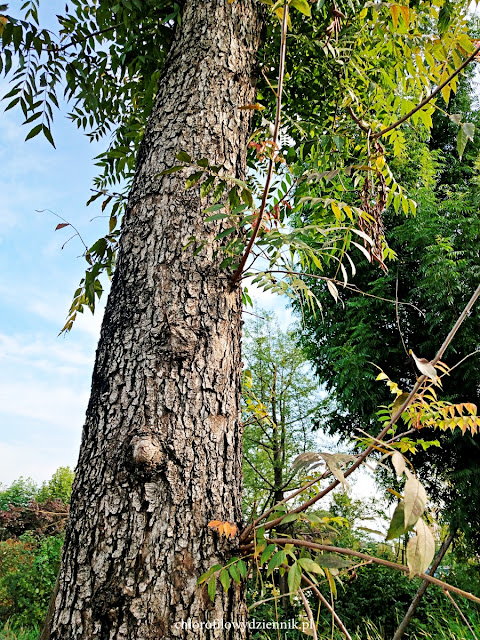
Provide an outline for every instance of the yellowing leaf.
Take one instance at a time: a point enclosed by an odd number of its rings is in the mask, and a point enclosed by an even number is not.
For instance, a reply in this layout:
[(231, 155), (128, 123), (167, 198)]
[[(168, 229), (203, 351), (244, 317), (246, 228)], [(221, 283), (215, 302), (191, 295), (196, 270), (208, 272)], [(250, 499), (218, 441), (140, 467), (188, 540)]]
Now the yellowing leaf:
[(415, 524), (423, 513), (427, 502), (427, 496), (424, 488), (417, 478), (416, 478), (407, 471), (408, 479), (405, 485), (404, 496), (404, 519), (405, 527), (407, 528)]
[(239, 107), (239, 109), (244, 110), (255, 110), (260, 111), (265, 109), (266, 107), (257, 102), (256, 104), (249, 104)]
[(404, 472), (406, 468), (406, 462), (404, 456), (400, 452), (396, 451), (392, 454), (392, 463), (396, 472), (397, 476), (401, 476)]
[(428, 378), (437, 383), (439, 382), (439, 378), (436, 371), (435, 367), (429, 362), (423, 358), (419, 358), (414, 354), (412, 350), (410, 350), (410, 354), (411, 354), (419, 371)]
[(400, 12), (400, 6), (395, 4), (393, 4), (390, 8), (392, 16), (392, 20), (395, 30), (398, 26), (398, 20)]
[(225, 535), (226, 538), (232, 538), (236, 535), (237, 531), (237, 526), (227, 521), (224, 522), (215, 520), (209, 522), (207, 526), (217, 531), (220, 536)]
[(417, 522), (416, 529), (416, 535), (410, 539), (407, 545), (407, 564), (410, 570), (409, 577), (411, 578), (418, 574), (424, 573), (428, 568), (435, 554), (435, 541), (432, 532), (422, 519)]
[(309, 17), (311, 16), (311, 10), (310, 6), (307, 1), (308, 0), (291, 0), (290, 2), (290, 6), (297, 9), (300, 12), (305, 15)]

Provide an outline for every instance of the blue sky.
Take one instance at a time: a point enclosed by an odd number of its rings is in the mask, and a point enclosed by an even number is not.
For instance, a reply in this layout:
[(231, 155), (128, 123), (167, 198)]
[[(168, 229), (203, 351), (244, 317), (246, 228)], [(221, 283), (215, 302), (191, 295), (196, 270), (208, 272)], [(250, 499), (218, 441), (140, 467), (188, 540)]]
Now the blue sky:
[[(103, 308), (99, 309), (93, 318), (88, 310), (76, 323), (71, 334), (59, 337), (72, 297), (84, 269), (81, 244), (75, 237), (62, 250), (62, 245), (71, 235), (70, 228), (54, 231), (59, 220), (50, 213), (36, 211), (49, 209), (70, 221), (78, 228), (89, 246), (104, 233), (105, 219), (90, 220), (100, 214), (99, 206), (86, 207), (95, 170), (93, 159), (105, 146), (94, 145), (65, 118), (66, 109), (57, 115), (53, 131), (56, 144), (56, 150), (41, 136), (24, 143), (28, 129), (22, 126), (21, 114), (14, 109), (1, 114), (0, 160), (0, 483), (7, 484), (21, 475), (31, 477), (38, 482), (45, 480), (61, 465), (75, 466), (89, 393), (91, 375)], [(281, 325), (285, 326), (293, 319), (279, 298), (263, 295), (258, 300), (263, 307), (278, 309)], [(43, 24), (52, 25), (52, 17), (63, 10), (64, 2), (43, 2)], [(10, 90), (3, 77), (0, 81), (0, 96)], [(10, 10), (13, 15), (19, 2), (11, 2)]]

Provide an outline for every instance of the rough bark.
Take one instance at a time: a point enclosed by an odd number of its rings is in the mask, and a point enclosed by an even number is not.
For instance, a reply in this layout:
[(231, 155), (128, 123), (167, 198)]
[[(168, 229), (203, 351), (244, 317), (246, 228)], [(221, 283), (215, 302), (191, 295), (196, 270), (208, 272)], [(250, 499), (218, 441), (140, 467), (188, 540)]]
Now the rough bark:
[[(215, 563), (226, 563), (236, 543), (219, 537), (206, 524), (213, 519), (241, 522), (241, 431), (240, 427), (241, 301), (239, 288), (231, 288), (227, 273), (220, 271), (210, 243), (197, 257), (183, 247), (191, 235), (212, 241), (220, 226), (204, 225), (205, 199), (201, 199), (197, 188), (185, 191), (185, 174), (157, 175), (176, 163), (175, 154), (182, 149), (195, 158), (205, 157), (240, 177), (245, 173), (245, 149), (249, 128), (249, 112), (238, 108), (254, 101), (255, 62), (261, 26), (258, 4), (253, 0), (230, 3), (225, 0), (185, 1), (182, 24), (171, 49), (139, 156), (137, 172), (124, 222), (119, 259), (103, 321), (75, 482), (50, 635), (51, 640), (121, 640), (173, 638), (244, 638), (245, 631), (195, 626), (208, 621), (246, 622), (243, 588), (234, 584), (226, 595), (220, 587), (212, 605), (204, 588), (196, 587), (197, 577)], [(192, 629), (181, 626), (190, 618)]]

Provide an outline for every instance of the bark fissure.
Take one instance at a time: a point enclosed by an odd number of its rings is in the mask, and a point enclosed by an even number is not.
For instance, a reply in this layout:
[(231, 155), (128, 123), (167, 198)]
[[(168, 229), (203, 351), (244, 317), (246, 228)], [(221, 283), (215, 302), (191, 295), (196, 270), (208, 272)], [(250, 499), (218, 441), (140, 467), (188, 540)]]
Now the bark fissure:
[[(206, 526), (214, 518), (240, 524), (241, 451), (240, 386), (241, 298), (239, 288), (232, 288), (227, 274), (219, 271), (212, 245), (222, 223), (205, 225), (202, 212), (208, 204), (196, 188), (185, 191), (183, 174), (158, 175), (174, 164), (177, 151), (185, 150), (195, 158), (205, 158), (242, 178), (245, 173), (245, 148), (249, 130), (249, 112), (238, 108), (254, 101), (255, 67), (261, 24), (259, 10), (254, 0), (229, 4), (223, 0), (187, 1), (145, 135), (122, 232), (120, 255), (103, 321), (77, 471), (50, 636), (53, 640), (195, 638), (244, 638), (245, 630), (194, 627), (195, 623), (217, 620), (236, 624), (247, 621), (243, 588), (234, 584), (226, 595), (220, 589), (213, 604), (195, 582), (213, 564), (226, 563), (234, 543), (220, 538)], [(184, 245), (191, 235), (210, 241), (196, 258)], [(181, 626), (191, 618), (192, 628)]]

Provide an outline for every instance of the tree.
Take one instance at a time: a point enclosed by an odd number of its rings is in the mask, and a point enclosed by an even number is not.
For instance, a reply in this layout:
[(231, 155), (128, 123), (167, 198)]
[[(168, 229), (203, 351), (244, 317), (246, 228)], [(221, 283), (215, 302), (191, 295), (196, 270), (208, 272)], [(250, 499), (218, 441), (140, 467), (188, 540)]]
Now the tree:
[(246, 369), (244, 373), (244, 433), (243, 440), (244, 454), (245, 512), (248, 517), (255, 504), (259, 514), (267, 507), (283, 500), (285, 493), (291, 490), (293, 477), (290, 468), (296, 456), (312, 448), (314, 444), (314, 431), (319, 410), (325, 403), (303, 352), (296, 343), (296, 330), (292, 328), (284, 332), (277, 325), (272, 316), (260, 311), (264, 319), (256, 319), (247, 323), (243, 348)]
[[(98, 4), (74, 0), (74, 12), (60, 16), (60, 42), (38, 27), (37, 0), (24, 4), (25, 21), (2, 15), (2, 64), (8, 73), (15, 62), (9, 107), (21, 106), (31, 127), (28, 138), (42, 133), (53, 143), (51, 124), (58, 86), (65, 79), (66, 96), (74, 103), (71, 118), (97, 138), (114, 128), (112, 145), (100, 159), (102, 172), (96, 183), (103, 208), (111, 205), (109, 233), (85, 251), (88, 269), (75, 295), (66, 331), (86, 305), (92, 309), (102, 290), (99, 275), (114, 272), (98, 348), (55, 601), (44, 636), (53, 639), (193, 637), (244, 637), (246, 615), (242, 583), (223, 574), (235, 543), (207, 528), (209, 521), (241, 523), (240, 498), (241, 474), (240, 371), (241, 280), (249, 259), (266, 253), (271, 267), (256, 276), (262, 287), (316, 301), (296, 269), (314, 262), (338, 260), (352, 246), (362, 255), (370, 253), (351, 238), (362, 238), (382, 264), (382, 234), (378, 232), (387, 177), (391, 197), (405, 208), (414, 207), (390, 177), (380, 142), (370, 143), (388, 134), (391, 144), (402, 147), (399, 127), (409, 114), (428, 120), (434, 92), (409, 112), (409, 103), (423, 99), (433, 80), (449, 92), (458, 72), (477, 54), (466, 34), (463, 14), (452, 16), (454, 28), (439, 44), (421, 32), (435, 29), (442, 12), (425, 2), (409, 9), (367, 7), (319, 3), (309, 32), (310, 4), (304, 0), (276, 3), (267, 23), (262, 7), (253, 0), (186, 2), (109, 0)], [(297, 186), (278, 149), (288, 27), (299, 24), (299, 41), (322, 51), (310, 60), (314, 87), (329, 99), (316, 102), (311, 122), (298, 121), (294, 104), (286, 112), (290, 139), (302, 142), (299, 157), (320, 157), (319, 169), (356, 157), (348, 175), (363, 186), (361, 203), (366, 207), (379, 194), (374, 208), (376, 227), (369, 224), (370, 212), (328, 196), (311, 208), (309, 224), (301, 231), (275, 228), (288, 217), (289, 195)], [(259, 190), (245, 182), (246, 156), (252, 112), (262, 111), (275, 114), (272, 137), (254, 140), (249, 156), (267, 176)], [(265, 23), (266, 76), (278, 67), (278, 81), (262, 80), (267, 106), (255, 103), (256, 55)], [(299, 95), (308, 87), (300, 46), (292, 60), (290, 78), (299, 68)], [(131, 188), (127, 199), (106, 189), (123, 178)], [(288, 586), (300, 586), (301, 563), (292, 564)], [(215, 619), (241, 626), (236, 629), (207, 629)], [(200, 572), (206, 571), (208, 590), (196, 588)], [(277, 42), (280, 62), (273, 65), (268, 53)], [(353, 106), (366, 118), (374, 112), (368, 132)], [(216, 592), (216, 576), (221, 569), (220, 579), (229, 587)], [(363, 171), (375, 165), (375, 186)], [(250, 544), (251, 529), (245, 529), (242, 541)], [(393, 64), (392, 76), (378, 73)], [(324, 82), (331, 68), (336, 82)], [(197, 626), (181, 627), (190, 617)], [(116, 228), (123, 210), (122, 233)], [(391, 84), (403, 95), (398, 101)]]

